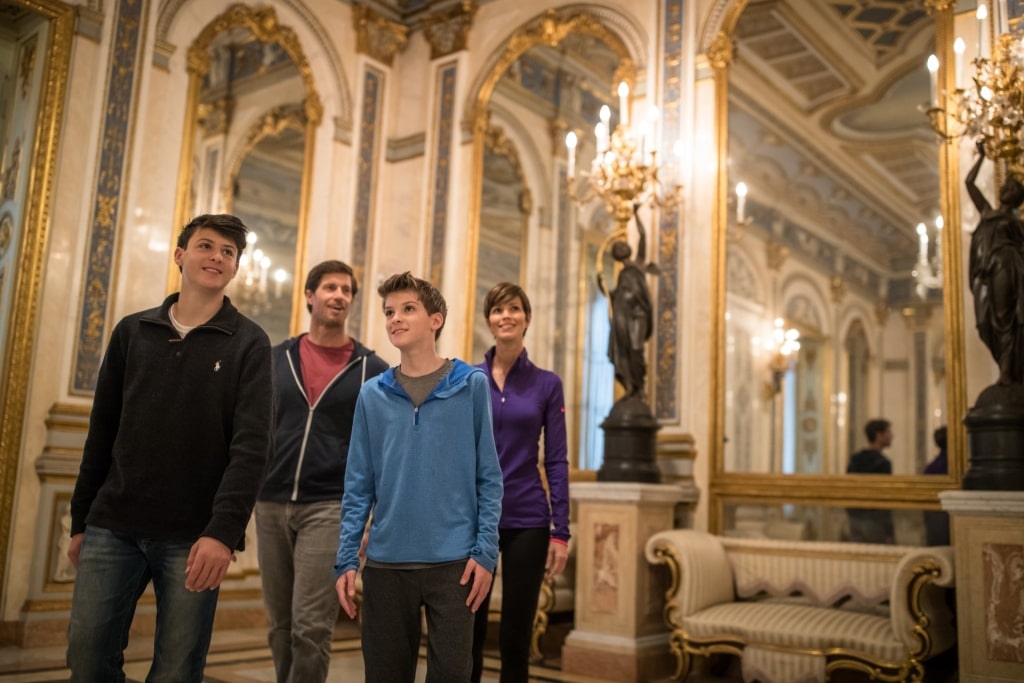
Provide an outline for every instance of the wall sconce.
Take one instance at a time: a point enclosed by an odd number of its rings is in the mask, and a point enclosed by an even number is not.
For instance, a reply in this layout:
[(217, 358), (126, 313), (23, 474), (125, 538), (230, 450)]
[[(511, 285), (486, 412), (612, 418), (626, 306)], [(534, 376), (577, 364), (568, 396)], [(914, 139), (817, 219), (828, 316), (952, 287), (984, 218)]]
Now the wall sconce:
[[(256, 248), (250, 253), (243, 253), (239, 260), (239, 269), (234, 284), (235, 303), (240, 310), (248, 315), (259, 315), (270, 310), (273, 304), (269, 291), (269, 280), (273, 278), (273, 299), (281, 299), (284, 284), (289, 278), (289, 273), (281, 267), (271, 272), (271, 260), (262, 249)], [(252, 249), (258, 240), (257, 232), (249, 231), (246, 237), (247, 246)]]
[(765, 345), (770, 354), (768, 367), (771, 373), (771, 381), (765, 383), (764, 396), (766, 401), (771, 399), (776, 395), (781, 392), (783, 379), (791, 367), (793, 357), (800, 347), (798, 330), (794, 328), (786, 328), (783, 318), (776, 318), (772, 332)]
[(926, 299), (929, 289), (941, 289), (943, 282), (941, 243), (941, 235), (944, 224), (942, 216), (938, 216), (935, 221), (934, 255), (929, 259), (929, 240), (927, 227), (925, 223), (919, 223), (916, 228), (919, 240), (919, 247), (918, 258), (912, 273), (916, 283), (916, 292), (921, 299)]

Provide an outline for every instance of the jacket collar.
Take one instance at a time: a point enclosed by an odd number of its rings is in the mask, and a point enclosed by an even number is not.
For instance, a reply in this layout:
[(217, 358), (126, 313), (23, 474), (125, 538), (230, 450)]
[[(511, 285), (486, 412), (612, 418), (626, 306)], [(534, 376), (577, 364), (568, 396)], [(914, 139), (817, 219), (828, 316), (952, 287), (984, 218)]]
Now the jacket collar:
[[(212, 318), (196, 328), (211, 328), (219, 330), (227, 334), (234, 334), (237, 328), (240, 313), (232, 304), (229, 298), (225, 294), (222, 306)], [(145, 322), (161, 324), (172, 327), (169, 311), (171, 306), (178, 301), (180, 292), (175, 292), (167, 297), (160, 307), (144, 312), (140, 319)]]

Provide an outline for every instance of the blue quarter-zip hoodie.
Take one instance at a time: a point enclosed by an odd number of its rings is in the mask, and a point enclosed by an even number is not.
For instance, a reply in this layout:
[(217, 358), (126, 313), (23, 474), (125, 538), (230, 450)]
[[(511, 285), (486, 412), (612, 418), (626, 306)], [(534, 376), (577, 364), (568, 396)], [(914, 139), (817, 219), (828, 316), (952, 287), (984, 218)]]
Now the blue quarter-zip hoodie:
[(496, 568), (498, 553), (498, 529), (503, 491), (502, 476), (495, 448), (487, 377), (482, 371), (455, 358), (452, 368), (417, 409), (397, 381), (393, 367), (368, 381), (361, 390), (355, 411), (343, 497), (341, 539), (335, 567), (336, 576), (359, 566), (358, 552), (367, 518), (374, 513), (365, 555), (374, 562), (394, 564), (451, 562), (471, 558), (491, 572)]

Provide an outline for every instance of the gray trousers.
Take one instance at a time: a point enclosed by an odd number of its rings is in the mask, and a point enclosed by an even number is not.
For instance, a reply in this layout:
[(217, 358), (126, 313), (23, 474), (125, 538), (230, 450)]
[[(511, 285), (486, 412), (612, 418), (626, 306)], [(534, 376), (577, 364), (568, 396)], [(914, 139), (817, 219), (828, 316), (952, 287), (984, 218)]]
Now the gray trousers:
[(422, 569), (399, 569), (367, 567), (363, 570), (363, 605), (362, 646), (367, 683), (412, 683), (415, 678), (421, 632), (421, 606), (425, 608), (428, 635), (426, 683), (468, 683), (471, 674), (474, 615), (466, 605), (471, 586), (461, 586), (459, 582), (466, 566), (466, 560)]
[(340, 531), (340, 500), (303, 504), (258, 502), (255, 509), (259, 560), (264, 600), (269, 622), (269, 641), (278, 683), (322, 683), (327, 677), (330, 658), (330, 646), (339, 607), (333, 572)]

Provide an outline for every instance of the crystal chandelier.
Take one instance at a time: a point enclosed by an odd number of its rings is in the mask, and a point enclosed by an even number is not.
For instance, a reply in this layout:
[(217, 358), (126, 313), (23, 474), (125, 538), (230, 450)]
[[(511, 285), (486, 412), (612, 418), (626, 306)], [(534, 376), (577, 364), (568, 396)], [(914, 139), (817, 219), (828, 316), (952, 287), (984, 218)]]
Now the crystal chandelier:
[[(596, 197), (601, 197), (623, 235), (636, 207), (645, 204), (670, 209), (681, 203), (682, 185), (677, 181), (667, 188), (659, 178), (655, 129), (658, 117), (657, 108), (652, 107), (650, 117), (636, 130), (629, 126), (628, 85), (623, 82), (618, 85), (620, 120), (614, 131), (610, 130), (611, 110), (606, 104), (600, 108), (599, 122), (595, 127), (596, 154), (589, 171), (579, 173), (580, 186), (577, 185), (576, 163), (576, 150), (579, 140), (575, 132), (571, 131), (565, 136), (568, 153), (567, 183), (569, 197), (583, 205)], [(681, 142), (676, 142), (674, 151), (678, 156), (681, 151)]]
[[(764, 341), (764, 348), (770, 353), (768, 365), (771, 375), (771, 380), (765, 384), (764, 395), (766, 401), (781, 392), (783, 379), (792, 366), (794, 356), (800, 348), (799, 338), (801, 333), (795, 328), (785, 328), (785, 321), (781, 318), (775, 318), (771, 333)], [(759, 341), (755, 337), (755, 344)]]
[[(239, 260), (239, 269), (233, 284), (233, 299), (238, 309), (249, 316), (258, 316), (270, 311), (274, 300), (281, 298), (283, 286), (288, 278), (288, 272), (281, 268), (271, 271), (272, 261), (261, 248), (255, 248), (251, 254), (243, 253)], [(257, 233), (249, 231), (246, 238), (248, 248), (253, 248), (258, 240)], [(269, 290), (269, 281), (273, 279), (273, 294)]]

